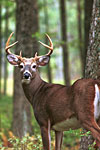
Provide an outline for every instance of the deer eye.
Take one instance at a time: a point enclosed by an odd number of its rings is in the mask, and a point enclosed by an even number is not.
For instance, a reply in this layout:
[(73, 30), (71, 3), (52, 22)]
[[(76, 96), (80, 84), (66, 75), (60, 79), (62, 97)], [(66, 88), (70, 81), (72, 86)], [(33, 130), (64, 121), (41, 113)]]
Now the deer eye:
[(32, 68), (36, 68), (36, 65), (33, 65)]
[(22, 65), (20, 65), (19, 68), (23, 69), (25, 67)]

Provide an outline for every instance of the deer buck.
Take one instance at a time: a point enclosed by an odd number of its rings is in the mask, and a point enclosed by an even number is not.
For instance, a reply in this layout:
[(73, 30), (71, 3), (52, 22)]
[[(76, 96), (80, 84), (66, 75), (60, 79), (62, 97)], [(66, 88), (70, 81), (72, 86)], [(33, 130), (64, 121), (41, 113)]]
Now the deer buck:
[(7, 55), (7, 59), (9, 63), (20, 68), (22, 86), (26, 96), (33, 108), (35, 117), (40, 127), (43, 145), (43, 149), (46, 150), (50, 150), (50, 130), (54, 130), (55, 132), (55, 150), (61, 150), (62, 141), (63, 135), (63, 131), (66, 131), (70, 129), (77, 129), (82, 127), (91, 132), (94, 138), (97, 142), (98, 146), (100, 146), (100, 128), (98, 125), (100, 122), (99, 118), (100, 116), (100, 82), (99, 80), (87, 79), (80, 79), (76, 81), (73, 85), (68, 87), (63, 85), (57, 84), (47, 83), (41, 79), (39, 74), (38, 71), (38, 67), (47, 65), (49, 63), (50, 57), (50, 56), (53, 52), (53, 44), (49, 36), (47, 34), (47, 37), (50, 43), (50, 46), (47, 45), (41, 42), (40, 43), (44, 46), (49, 49), (49, 51), (46, 55), (40, 56), (38, 56), (36, 52), (35, 57), (29, 58), (22, 57), (21, 52), (19, 56), (12, 53), (11, 54), (10, 48), (16, 44), (17, 42), (14, 43), (10, 45), (9, 44), (11, 38), (13, 33), (11, 33), (11, 34), (7, 41), (5, 50)]

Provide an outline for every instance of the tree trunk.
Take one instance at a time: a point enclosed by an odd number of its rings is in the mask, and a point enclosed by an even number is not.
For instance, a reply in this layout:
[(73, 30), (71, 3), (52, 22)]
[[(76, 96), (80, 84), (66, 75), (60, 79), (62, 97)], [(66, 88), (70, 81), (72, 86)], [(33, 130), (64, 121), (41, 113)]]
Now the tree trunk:
[[(91, 0), (85, 0), (84, 3), (84, 12), (85, 16), (84, 21), (84, 50), (83, 54), (84, 52), (84, 57), (83, 62), (84, 60), (84, 65), (85, 67), (87, 65), (86, 64), (86, 57), (89, 43), (89, 36), (90, 26), (92, 14), (93, 2), (93, 0), (89, 1)], [(83, 73), (84, 71), (84, 77), (85, 75), (85, 68), (84, 66), (84, 69)]]
[[(49, 31), (49, 22), (48, 15), (47, 4), (47, 0), (44, 0), (44, 16), (45, 28), (45, 32), (48, 33)], [(49, 83), (52, 83), (52, 77), (51, 72), (51, 68), (50, 61), (47, 67), (47, 74)], [(48, 40), (46, 36), (45, 41), (45, 42), (48, 46)], [(47, 47), (46, 49), (46, 54), (47, 52)]]
[(70, 85), (70, 80), (69, 67), (69, 63), (68, 59), (69, 59), (68, 51), (68, 47), (67, 34), (67, 25), (66, 21), (67, 23), (67, 18), (66, 13), (67, 15), (66, 10), (66, 5), (65, 0), (60, 0), (60, 16), (61, 20), (60, 18), (61, 22), (61, 33), (62, 41), (63, 55), (63, 64), (64, 76), (64, 80), (66, 84), (66, 85)]
[(77, 14), (78, 26), (78, 44), (80, 55), (81, 64), (82, 72), (82, 76), (84, 76), (84, 67), (85, 69), (84, 63), (84, 59), (83, 46), (82, 32), (82, 20), (81, 16), (82, 14), (81, 7), (80, 0), (77, 0), (77, 12), (78, 16)]
[[(4, 62), (4, 85), (3, 94), (6, 95), (7, 93), (7, 83), (8, 73), (7, 66), (8, 62), (7, 64), (6, 54), (5, 53)], [(9, 26), (8, 28), (9, 24), (9, 21), (8, 23), (9, 19), (9, 12), (7, 4), (6, 3), (6, 7), (4, 8), (6, 8), (5, 19), (5, 43), (7, 40), (8, 34), (8, 30)]]
[(2, 45), (1, 47), (2, 43), (2, 31), (1, 33), (2, 29), (1, 30), (2, 22), (2, 7), (0, 2), (0, 96), (1, 94), (1, 86), (2, 72)]
[[(89, 36), (89, 44), (88, 48), (86, 61), (85, 76), (87, 78), (100, 79), (100, 64), (99, 66), (100, 58), (100, 32), (99, 33), (100, 27), (100, 22), (98, 17), (100, 16), (99, 13), (100, 13), (99, 11), (100, 3), (98, 8), (98, 4), (99, 0), (94, 0), (92, 15), (92, 20)], [(88, 150), (89, 148), (89, 146), (92, 142), (93, 144), (93, 137), (91, 136), (85, 136), (81, 138), (81, 150)]]
[[(28, 1), (22, 0), (16, 0), (17, 7), (16, 12), (16, 25), (17, 23), (16, 30), (16, 36), (19, 43), (17, 46), (16, 52), (14, 53), (19, 54), (20, 50), (22, 50), (22, 56), (26, 57), (28, 58), (33, 56), (38, 49), (38, 45), (37, 40), (35, 36), (36, 32), (38, 32), (39, 25), (38, 24), (38, 15), (37, 0), (26, 0)], [(31, 120), (30, 104), (29, 103), (24, 95), (21, 84), (19, 68), (15, 68), (14, 73), (14, 97), (13, 122), (13, 128), (14, 134), (20, 137), (21, 137), (27, 134), (28, 133), (32, 133)], [(32, 38), (32, 33), (33, 35), (34, 38)]]

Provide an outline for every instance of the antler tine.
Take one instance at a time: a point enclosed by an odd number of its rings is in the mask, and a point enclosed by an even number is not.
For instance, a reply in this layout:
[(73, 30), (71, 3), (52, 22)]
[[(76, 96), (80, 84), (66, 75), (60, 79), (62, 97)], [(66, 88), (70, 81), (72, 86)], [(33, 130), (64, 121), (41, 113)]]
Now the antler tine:
[(22, 51), (20, 51), (20, 55), (18, 56), (22, 57)]
[(18, 43), (18, 41), (17, 41), (14, 43), (10, 45), (9, 44), (11, 38), (14, 33), (15, 32), (12, 32), (9, 37), (6, 43), (6, 45), (5, 49), (7, 53), (7, 54), (11, 54), (10, 50), (9, 49), (14, 46), (14, 45)]
[(35, 54), (35, 57), (37, 57), (37, 51)]
[(49, 51), (48, 54), (45, 55), (50, 56), (52, 54), (53, 50), (53, 44), (51, 39), (47, 33), (46, 35), (50, 43), (50, 46), (49, 46), (45, 44), (40, 41), (39, 42), (44, 46), (49, 49), (51, 50)]
[(35, 60), (37, 60), (42, 57), (40, 55), (39, 57), (36, 51), (35, 56)]

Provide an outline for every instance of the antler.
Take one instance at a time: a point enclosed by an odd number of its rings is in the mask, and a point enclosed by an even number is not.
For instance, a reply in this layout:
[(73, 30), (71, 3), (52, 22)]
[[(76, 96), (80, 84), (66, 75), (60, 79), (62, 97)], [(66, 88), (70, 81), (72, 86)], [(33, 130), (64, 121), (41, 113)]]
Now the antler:
[[(50, 43), (50, 46), (45, 44), (40, 41), (39, 42), (44, 46), (49, 49), (50, 49), (48, 53), (47, 52), (46, 56), (50, 56), (53, 52), (53, 44), (51, 39), (47, 33), (46, 35)], [(43, 56), (37, 56), (37, 51), (35, 55), (35, 60), (37, 60)]]
[[(14, 42), (13, 44), (9, 45), (11, 38), (14, 33), (15, 32), (12, 32), (9, 37), (6, 43), (6, 47), (5, 48), (7, 55), (11, 54), (14, 55), (16, 54), (12, 54), (10, 51), (10, 48), (14, 46), (14, 45), (18, 43), (18, 41)], [(22, 61), (22, 54), (20, 50), (20, 55), (16, 55), (16, 57)]]
[(45, 44), (40, 41), (39, 42), (44, 46), (49, 49), (51, 50), (49, 51), (48, 54), (45, 55), (50, 56), (52, 54), (53, 50), (53, 44), (51, 39), (47, 33), (46, 35), (50, 43), (50, 46), (49, 46)]
[(10, 49), (12, 47), (19, 42), (17, 41), (14, 43), (10, 45), (9, 44), (11, 38), (14, 33), (15, 32), (12, 32), (9, 37), (6, 43), (6, 45), (5, 49), (7, 54), (11, 54)]

